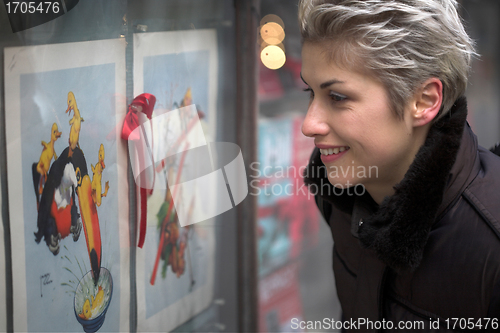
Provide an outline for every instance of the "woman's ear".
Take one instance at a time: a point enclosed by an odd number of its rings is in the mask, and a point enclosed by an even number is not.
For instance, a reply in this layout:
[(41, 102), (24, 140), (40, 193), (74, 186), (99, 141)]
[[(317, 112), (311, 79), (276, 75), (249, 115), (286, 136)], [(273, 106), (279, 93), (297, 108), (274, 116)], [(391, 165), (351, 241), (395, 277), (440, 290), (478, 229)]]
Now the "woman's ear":
[(434, 77), (427, 80), (421, 85), (414, 97), (414, 102), (412, 106), (412, 118), (413, 126), (417, 127), (425, 125), (431, 122), (438, 114), (442, 104), (442, 93), (443, 87), (442, 83), (439, 79)]

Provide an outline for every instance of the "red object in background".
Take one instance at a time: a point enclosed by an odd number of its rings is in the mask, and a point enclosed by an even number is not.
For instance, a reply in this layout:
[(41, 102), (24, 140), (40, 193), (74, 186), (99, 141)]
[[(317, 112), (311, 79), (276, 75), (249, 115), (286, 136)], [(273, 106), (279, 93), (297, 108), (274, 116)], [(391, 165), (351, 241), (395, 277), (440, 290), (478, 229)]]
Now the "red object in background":
[(259, 61), (259, 71), (258, 94), (259, 100), (262, 101), (278, 99), (284, 95), (284, 90), (277, 71), (276, 70), (272, 70), (266, 67)]
[[(140, 111), (145, 114), (149, 120), (151, 120), (156, 100), (155, 96), (147, 93), (143, 93), (134, 98), (128, 109), (128, 112), (125, 118), (122, 130), (121, 136), (123, 140), (139, 140), (141, 135), (131, 135), (136, 128), (140, 125), (136, 108), (133, 106), (139, 106), (143, 109)], [(147, 228), (147, 198), (148, 192), (146, 188), (140, 187), (140, 232), (138, 244), (138, 247), (142, 248), (145, 240), (145, 236)], [(144, 170), (144, 168), (140, 165), (139, 170)], [(145, 161), (139, 160), (140, 163)], [(152, 130), (152, 123), (151, 125), (151, 132)]]
[(278, 99), (282, 97), (285, 93), (278, 71), (281, 70), (289, 73), (293, 80), (293, 85), (297, 88), (301, 90), (308, 87), (303, 81), (301, 77), (301, 70), (302, 62), (300, 58), (287, 57), (285, 64), (280, 70), (273, 70), (268, 68), (261, 62), (259, 62), (259, 72), (258, 95), (260, 101), (265, 101)]
[(151, 94), (143, 93), (135, 98), (129, 106), (127, 115), (126, 115), (123, 126), (121, 136), (123, 140), (137, 140), (140, 138), (134, 136), (130, 138), (130, 134), (139, 126), (139, 122), (137, 112), (132, 106), (142, 106), (142, 112), (151, 120), (154, 107), (156, 100), (155, 96)]
[(303, 315), (298, 276), (298, 264), (292, 263), (276, 271), (259, 281), (259, 332), (291, 332), (291, 321), (293, 317), (302, 320)]
[(297, 88), (302, 89), (306, 88), (307, 86), (303, 81), (301, 77), (301, 68), (302, 62), (300, 58), (287, 57), (286, 61), (283, 67), (284, 69), (289, 71), (292, 75), (294, 83)]

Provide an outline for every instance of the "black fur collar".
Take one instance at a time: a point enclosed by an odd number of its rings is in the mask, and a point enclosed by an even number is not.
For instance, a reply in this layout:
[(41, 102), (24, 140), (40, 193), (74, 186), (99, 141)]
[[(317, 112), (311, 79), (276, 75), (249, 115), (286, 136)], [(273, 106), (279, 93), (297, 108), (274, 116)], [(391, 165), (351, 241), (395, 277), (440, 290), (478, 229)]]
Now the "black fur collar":
[[(449, 113), (432, 126), (424, 144), (418, 152), (414, 161), (400, 183), (395, 186), (395, 194), (386, 198), (374, 213), (364, 220), (358, 231), (358, 236), (361, 243), (364, 247), (374, 250), (378, 257), (390, 267), (399, 271), (408, 269), (413, 270), (419, 266), (431, 227), (436, 218), (443, 200), (444, 192), (449, 187), (451, 179), (450, 172), (457, 158), (457, 153), (461, 143), (467, 116), (467, 107), (465, 97), (461, 97), (455, 103)], [(319, 150), (315, 149), (308, 166), (304, 173), (305, 183), (310, 186), (314, 183), (322, 189), (326, 186), (332, 186), (327, 180), (325, 167), (317, 168), (322, 165), (320, 158)], [(362, 197), (349, 196), (345, 194), (337, 196), (333, 195), (321, 197), (341, 210), (352, 214), (356, 200), (367, 201)], [(320, 191), (324, 193), (329, 191)]]

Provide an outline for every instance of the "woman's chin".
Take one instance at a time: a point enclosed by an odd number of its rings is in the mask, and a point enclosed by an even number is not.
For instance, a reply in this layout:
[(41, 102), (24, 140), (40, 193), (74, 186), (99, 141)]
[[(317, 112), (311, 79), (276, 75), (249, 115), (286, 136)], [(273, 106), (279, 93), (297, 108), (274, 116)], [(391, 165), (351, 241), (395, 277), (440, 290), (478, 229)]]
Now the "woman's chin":
[(366, 191), (365, 187), (362, 181), (358, 179), (347, 179), (341, 178), (343, 179), (335, 178), (333, 179), (329, 178), (329, 182), (334, 186), (331, 190), (332, 193), (325, 193), (331, 196), (331, 194), (339, 196), (340, 195), (346, 195), (351, 196), (355, 195), (359, 196), (363, 195)]
[(330, 183), (331, 184), (337, 189), (345, 189), (353, 187), (356, 185), (360, 184), (359, 180), (358, 179), (344, 178), (331, 178), (329, 177), (328, 179)]

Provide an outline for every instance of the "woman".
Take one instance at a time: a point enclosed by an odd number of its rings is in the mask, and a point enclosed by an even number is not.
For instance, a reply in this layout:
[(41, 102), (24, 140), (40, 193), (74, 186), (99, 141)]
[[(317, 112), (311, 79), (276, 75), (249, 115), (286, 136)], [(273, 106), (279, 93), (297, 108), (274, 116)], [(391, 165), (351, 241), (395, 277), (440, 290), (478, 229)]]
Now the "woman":
[(299, 6), (299, 20), (303, 42), (302, 76), (310, 94), (310, 104), (302, 128), (304, 135), (314, 138), (316, 147), (304, 176), (330, 226), (334, 240), (333, 264), (338, 294), (343, 314), (343, 328), (368, 331), (393, 328), (434, 330), (471, 329), (494, 329), (499, 327), (500, 303), (500, 158), (480, 146), (466, 121), (467, 111), (465, 92), (473, 47), (457, 13), (457, 1), (450, 0), (301, 0)]

